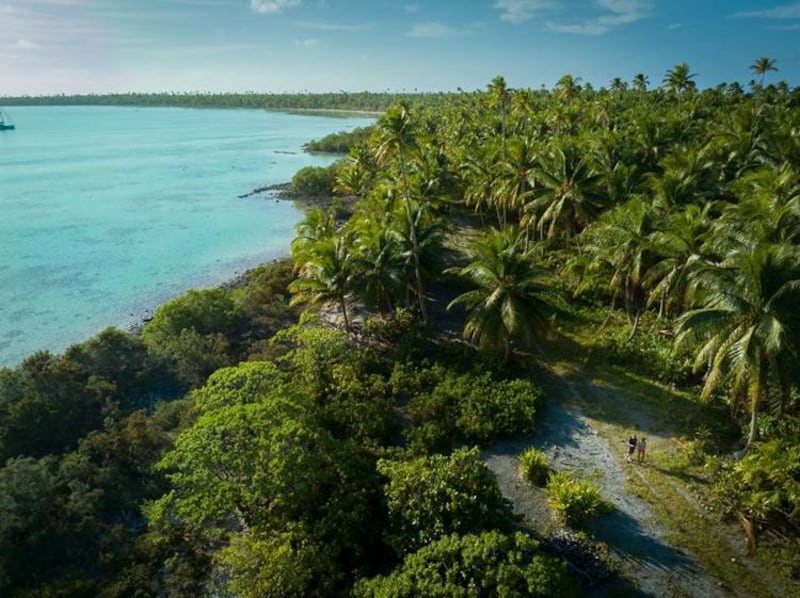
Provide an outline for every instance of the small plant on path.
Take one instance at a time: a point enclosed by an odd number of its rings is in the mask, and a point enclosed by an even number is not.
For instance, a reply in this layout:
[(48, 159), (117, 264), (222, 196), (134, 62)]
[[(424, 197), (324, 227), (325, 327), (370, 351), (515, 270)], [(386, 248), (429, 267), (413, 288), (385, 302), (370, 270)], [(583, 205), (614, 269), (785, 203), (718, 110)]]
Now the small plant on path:
[(579, 525), (587, 520), (609, 512), (612, 508), (611, 504), (602, 497), (598, 487), (588, 481), (577, 479), (567, 472), (558, 472), (550, 474), (547, 484), (546, 490), (550, 497), (550, 506), (562, 516), (568, 525)]
[(519, 455), (519, 471), (524, 480), (536, 486), (543, 487), (547, 482), (548, 476), (550, 472), (550, 468), (548, 464), (546, 455), (542, 452), (530, 446)]

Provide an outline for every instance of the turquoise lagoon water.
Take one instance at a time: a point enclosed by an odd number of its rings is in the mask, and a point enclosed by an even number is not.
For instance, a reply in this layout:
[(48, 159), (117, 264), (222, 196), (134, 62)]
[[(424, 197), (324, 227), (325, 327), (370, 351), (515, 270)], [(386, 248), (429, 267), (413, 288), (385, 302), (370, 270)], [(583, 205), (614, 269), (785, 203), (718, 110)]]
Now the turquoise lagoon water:
[(10, 110), (17, 129), (0, 133), (0, 366), (12, 366), (37, 349), (60, 351), (110, 325), (124, 327), (136, 322), (162, 302), (190, 288), (206, 287), (221, 283), (252, 266), (287, 254), (294, 228), (303, 216), (292, 204), (263, 194), (243, 199), (236, 197), (258, 187), (287, 181), (302, 166), (329, 164), (331, 157), (304, 155), (301, 144), (332, 132), (369, 124), (373, 119), (309, 116), (248, 110), (100, 107), (20, 107)]

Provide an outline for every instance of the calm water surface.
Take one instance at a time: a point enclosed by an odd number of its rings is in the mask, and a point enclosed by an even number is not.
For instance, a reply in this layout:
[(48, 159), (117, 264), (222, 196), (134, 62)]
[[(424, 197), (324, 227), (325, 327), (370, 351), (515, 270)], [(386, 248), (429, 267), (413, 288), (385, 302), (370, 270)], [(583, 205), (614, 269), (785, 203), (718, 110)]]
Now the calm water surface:
[(129, 326), (159, 304), (187, 289), (215, 285), (254, 265), (287, 254), (294, 228), (303, 215), (290, 203), (263, 195), (242, 199), (236, 197), (261, 186), (287, 181), (302, 166), (328, 164), (332, 158), (302, 154), (301, 144), (331, 132), (367, 125), (373, 119), (308, 116), (248, 110), (199, 110), (162, 108), (82, 107), (16, 107), (9, 110), (18, 130), (0, 132), (0, 365), (13, 365), (38, 348), (60, 351), (110, 325)]

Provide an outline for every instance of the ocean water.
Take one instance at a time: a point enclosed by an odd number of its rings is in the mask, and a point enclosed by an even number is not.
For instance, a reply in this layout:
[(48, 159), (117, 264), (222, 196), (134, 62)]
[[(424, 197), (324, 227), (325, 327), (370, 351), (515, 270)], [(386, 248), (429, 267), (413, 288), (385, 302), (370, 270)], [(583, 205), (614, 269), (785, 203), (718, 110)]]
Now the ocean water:
[(289, 181), (299, 167), (330, 164), (332, 157), (303, 154), (302, 144), (315, 137), (372, 123), (372, 118), (310, 116), (249, 110), (101, 107), (15, 107), (9, 111), (18, 129), (0, 133), (0, 366), (12, 366), (39, 348), (59, 352), (109, 326), (128, 327), (168, 299), (188, 289), (216, 285), (261, 262), (287, 255), (294, 228), (303, 215), (292, 203), (263, 194), (243, 199), (237, 197), (258, 187)]

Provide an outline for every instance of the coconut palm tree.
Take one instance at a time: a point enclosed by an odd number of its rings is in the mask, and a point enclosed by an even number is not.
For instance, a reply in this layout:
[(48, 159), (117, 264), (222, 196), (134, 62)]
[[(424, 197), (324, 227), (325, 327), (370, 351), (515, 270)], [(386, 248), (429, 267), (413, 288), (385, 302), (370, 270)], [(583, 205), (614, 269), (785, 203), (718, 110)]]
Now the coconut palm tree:
[(393, 155), (397, 156), (399, 162), (402, 193), (413, 251), (416, 289), (421, 314), (424, 322), (428, 324), (428, 314), (421, 269), (415, 220), (412, 214), (411, 197), (411, 191), (408, 178), (408, 154), (417, 147), (414, 129), (414, 122), (408, 106), (405, 102), (400, 102), (385, 113), (378, 125), (380, 137), (377, 154), (380, 161), (384, 161), (388, 156)]
[(353, 289), (369, 306), (376, 306), (379, 310), (391, 313), (394, 309), (395, 299), (400, 296), (404, 284), (403, 277), (404, 262), (402, 252), (402, 247), (393, 228), (390, 212), (376, 210), (370, 214), (352, 218), (348, 225), (348, 231), (352, 234), (353, 242), (352, 262), (353, 266)]
[(607, 281), (613, 304), (618, 296), (624, 297), (626, 311), (631, 325), (631, 330), (628, 340), (632, 339), (638, 328), (639, 321), (646, 302), (646, 290), (643, 284), (644, 277), (652, 259), (649, 236), (653, 231), (653, 212), (651, 206), (640, 198), (634, 198), (605, 213), (581, 234), (587, 252), (593, 255), (600, 265), (610, 265), (610, 277)]
[(325, 210), (318, 208), (309, 212), (304, 219), (295, 229), (295, 237), (291, 243), (291, 252), (295, 270), (300, 272), (307, 261), (315, 257), (315, 245), (322, 241), (332, 238), (336, 232), (337, 225), (334, 211), (331, 209)]
[(489, 101), (491, 107), (496, 107), (500, 113), (501, 123), (501, 134), (503, 141), (503, 147), (505, 147), (505, 140), (507, 132), (507, 115), (511, 101), (511, 90), (507, 87), (505, 79), (501, 76), (496, 76), (487, 86)]
[(760, 76), (759, 86), (763, 89), (764, 80), (767, 72), (779, 70), (775, 65), (777, 60), (766, 57), (760, 57), (750, 66), (750, 70), (756, 75)]
[(642, 282), (649, 291), (649, 304), (659, 301), (659, 319), (665, 315), (676, 315), (683, 312), (690, 277), (693, 271), (704, 264), (703, 245), (711, 224), (710, 214), (714, 206), (714, 202), (707, 202), (702, 207), (694, 204), (687, 205), (675, 212), (669, 214), (657, 224), (658, 228), (650, 236), (650, 245), (655, 256), (655, 262), (647, 271)]
[[(757, 420), (768, 393), (775, 380), (784, 381), (788, 379), (790, 363), (796, 372), (800, 335), (800, 322), (796, 306), (800, 304), (800, 251), (797, 246), (777, 245), (747, 238), (720, 263), (698, 270), (693, 277), (693, 284), (701, 299), (703, 306), (680, 316), (676, 331), (676, 348), (691, 344), (697, 347), (695, 367), (708, 366), (702, 396), (707, 401), (720, 386), (727, 386), (731, 408), (735, 414), (744, 403), (750, 415), (748, 447), (758, 438)], [(786, 392), (789, 385), (779, 384), (782, 392)]]
[(600, 190), (600, 176), (589, 163), (589, 156), (580, 152), (574, 143), (556, 141), (551, 146), (550, 151), (542, 155), (535, 179), (537, 187), (536, 199), (528, 204), (529, 217), (536, 218), (538, 231), (541, 236), (550, 239), (561, 237), (569, 239), (586, 226), (600, 210), (603, 196)]
[(533, 195), (533, 185), (536, 169), (538, 165), (538, 144), (530, 137), (520, 138), (512, 138), (509, 143), (505, 158), (496, 164), (497, 177), (494, 195), (500, 206), (500, 210), (504, 217), (504, 222), (508, 222), (509, 215), (521, 215), (524, 206)]
[(307, 250), (307, 260), (300, 271), (298, 278), (289, 285), (289, 289), (294, 295), (290, 304), (308, 303), (312, 305), (328, 301), (337, 301), (341, 310), (346, 331), (351, 333), (351, 323), (347, 307), (346, 298), (351, 289), (353, 267), (349, 240), (343, 235), (337, 235), (317, 242)]
[(544, 335), (547, 328), (546, 314), (547, 304), (542, 297), (546, 288), (544, 283), (550, 272), (534, 264), (530, 251), (524, 251), (524, 237), (509, 227), (501, 231), (494, 229), (472, 242), (469, 248), (471, 262), (466, 267), (450, 269), (475, 288), (457, 297), (448, 305), (448, 309), (463, 303), (467, 310), (467, 318), (463, 335), (485, 352), (497, 354), (502, 352), (505, 362), (509, 361), (514, 346), (532, 348)]
[(697, 75), (690, 72), (690, 67), (686, 62), (676, 65), (667, 72), (663, 80), (664, 85), (670, 89), (674, 93), (680, 95), (685, 91), (690, 90), (695, 88), (695, 84), (693, 80)]
[(649, 83), (649, 78), (642, 73), (637, 73), (634, 77), (632, 82), (634, 91), (643, 92), (647, 91), (647, 87)]

